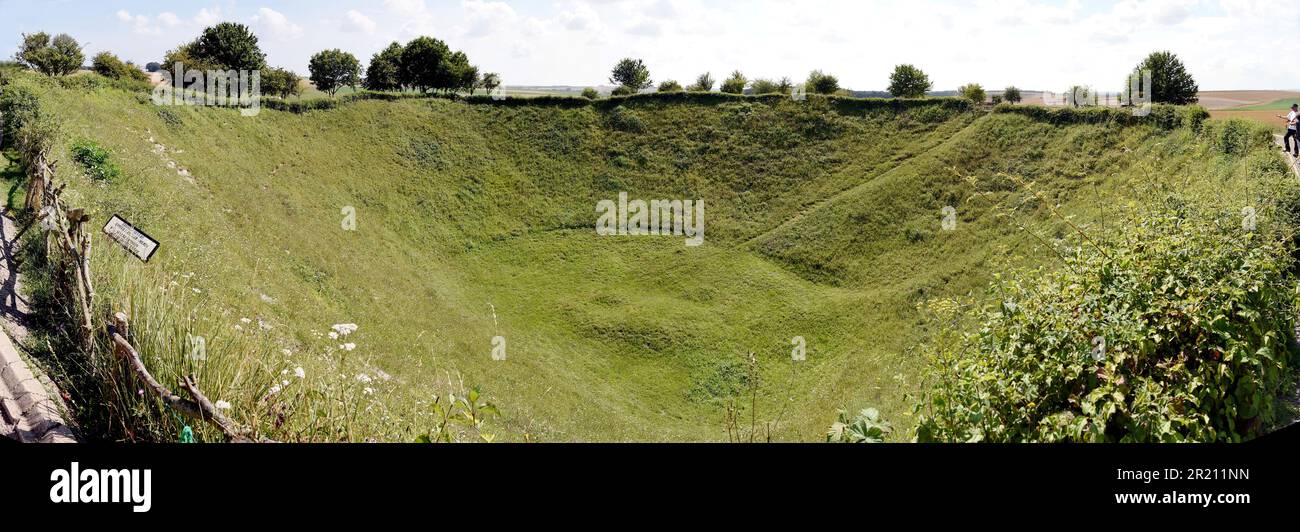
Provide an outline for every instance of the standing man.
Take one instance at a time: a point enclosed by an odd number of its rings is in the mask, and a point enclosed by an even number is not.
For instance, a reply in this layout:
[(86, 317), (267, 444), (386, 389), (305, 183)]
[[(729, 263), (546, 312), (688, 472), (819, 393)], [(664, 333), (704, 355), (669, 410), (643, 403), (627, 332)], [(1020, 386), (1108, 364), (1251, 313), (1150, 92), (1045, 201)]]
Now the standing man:
[(1288, 115), (1284, 117), (1279, 115), (1278, 118), (1287, 120), (1287, 131), (1284, 137), (1284, 142), (1283, 151), (1291, 151), (1294, 157), (1300, 158), (1300, 134), (1298, 134), (1297, 125), (1300, 120), (1300, 104), (1293, 104)]

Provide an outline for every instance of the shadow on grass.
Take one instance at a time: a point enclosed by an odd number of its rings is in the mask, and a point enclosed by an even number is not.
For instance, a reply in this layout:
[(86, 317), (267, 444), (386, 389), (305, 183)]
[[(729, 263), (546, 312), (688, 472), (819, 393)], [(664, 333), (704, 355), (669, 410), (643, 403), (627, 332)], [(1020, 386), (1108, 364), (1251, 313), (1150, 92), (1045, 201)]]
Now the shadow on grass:
[(21, 200), (25, 193), (24, 187), (25, 181), (25, 176), (16, 151), (6, 150), (0, 153), (0, 183), (9, 185), (5, 200), (5, 212), (16, 212), (19, 206), (14, 203)]

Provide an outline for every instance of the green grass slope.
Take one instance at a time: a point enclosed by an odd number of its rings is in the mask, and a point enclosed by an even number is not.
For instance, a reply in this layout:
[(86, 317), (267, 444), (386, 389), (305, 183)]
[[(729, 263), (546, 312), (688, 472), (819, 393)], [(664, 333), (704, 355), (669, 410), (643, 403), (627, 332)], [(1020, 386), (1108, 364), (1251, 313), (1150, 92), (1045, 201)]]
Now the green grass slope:
[[(153, 262), (140, 264), (101, 238), (93, 261), (103, 302), (132, 293), (121, 279), (149, 279), (147, 290), (182, 292), (213, 314), (208, 335), (247, 335), (269, 345), (265, 371), (304, 366), (308, 380), (378, 375), (359, 414), (377, 420), (352, 438), (408, 440), (427, 428), (429, 399), (465, 383), (479, 383), (504, 412), (494, 429), (504, 440), (725, 440), (725, 406), (745, 384), (743, 355), (754, 353), (761, 371), (757, 424), (778, 420), (776, 440), (819, 440), (839, 408), (878, 407), (900, 426), (908, 426), (906, 393), (917, 392), (921, 363), (908, 353), (923, 332), (916, 306), (931, 296), (977, 291), (1001, 268), (1052, 261), (1046, 241), (1071, 237), (1001, 171), (1023, 176), (1082, 219), (1104, 225), (1105, 213), (1145, 172), (1174, 172), (1197, 157), (1191, 132), (1164, 132), (1151, 126), (1054, 125), (1017, 115), (946, 111), (937, 108), (856, 110), (826, 103), (748, 99), (711, 102), (628, 101), (621, 106), (474, 105), (442, 100), (363, 101), (303, 115), (264, 109), (256, 118), (221, 109), (152, 106), (145, 98), (115, 89), (71, 90), (41, 82), (46, 99), (63, 123), (63, 142), (90, 139), (109, 148), (124, 175), (107, 183), (80, 177), (67, 152), (55, 153), (74, 200), (100, 221), (119, 213), (163, 243)], [(595, 204), (621, 191), (633, 198), (705, 199), (706, 244), (687, 248), (680, 237), (597, 237)], [(357, 333), (335, 342), (324, 335), (338, 323), (358, 323)], [(808, 361), (790, 363), (791, 338), (807, 340)], [(508, 360), (491, 360), (492, 337), (507, 338)], [(940, 229), (944, 206), (957, 209), (957, 230)], [(340, 227), (347, 207), (355, 209), (357, 230)], [(1142, 154), (1179, 153), (1141, 167)]]

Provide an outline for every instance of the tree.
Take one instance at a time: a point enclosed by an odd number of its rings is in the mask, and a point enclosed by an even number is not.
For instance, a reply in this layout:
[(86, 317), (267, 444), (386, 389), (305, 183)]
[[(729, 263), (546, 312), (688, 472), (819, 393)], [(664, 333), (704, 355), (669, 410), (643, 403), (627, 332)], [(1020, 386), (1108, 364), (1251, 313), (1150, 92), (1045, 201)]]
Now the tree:
[(479, 82), (479, 72), (478, 68), (470, 64), (468, 56), (459, 50), (450, 55), (444, 69), (439, 72), (439, 79), (443, 90), (448, 91), (473, 90)]
[(708, 92), (712, 91), (715, 84), (715, 82), (710, 73), (705, 72), (698, 77), (695, 83), (689, 86), (687, 90), (695, 92)]
[(92, 70), (101, 75), (113, 79), (123, 79), (137, 81), (148, 81), (148, 76), (142, 71), (130, 63), (125, 63), (113, 54), (105, 51), (98, 54), (92, 59)]
[(1022, 97), (1020, 89), (1014, 86), (1009, 86), (1004, 89), (1002, 97), (1007, 101), (1014, 104), (1022, 101)]
[[(173, 74), (179, 64), (182, 70), (196, 70), (203, 71), (228, 69), (223, 65), (218, 64), (206, 59), (201, 59), (195, 55), (195, 46), (192, 41), (167, 52), (162, 63), (162, 71)], [(182, 80), (176, 80), (177, 84)]]
[(404, 47), (399, 42), (393, 42), (387, 47), (373, 56), (367, 68), (364, 84), (365, 88), (375, 91), (393, 91), (402, 89), (401, 75), (401, 60)]
[(582, 97), (590, 100), (594, 100), (599, 99), (600, 96), (598, 91), (593, 88), (589, 87), (582, 90)]
[(60, 34), (51, 39), (48, 33), (42, 32), (30, 35), (23, 34), (21, 43), (15, 57), (18, 62), (49, 76), (63, 76), (74, 72), (82, 66), (85, 58), (80, 44), (67, 34)]
[(1125, 80), (1126, 101), (1133, 102), (1131, 91), (1134, 80), (1141, 80), (1144, 72), (1151, 72), (1151, 87), (1139, 87), (1145, 94), (1150, 96), (1152, 102), (1184, 105), (1198, 103), (1199, 86), (1176, 55), (1168, 51), (1150, 53)]
[(635, 90), (629, 87), (625, 86), (619, 86), (611, 91), (611, 96), (629, 96), (637, 93)]
[(787, 95), (792, 94), (794, 87), (792, 82), (789, 77), (782, 77), (777, 83), (777, 89), (779, 93)]
[(360, 63), (352, 54), (336, 49), (322, 51), (312, 56), (309, 62), (310, 79), (319, 90), (326, 92), (332, 97), (342, 86), (356, 86), (360, 80)]
[(958, 91), (962, 98), (969, 100), (975, 104), (979, 105), (984, 103), (987, 95), (986, 92), (980, 84), (976, 83), (971, 83), (960, 87), (959, 87)]
[(1083, 85), (1074, 85), (1069, 88), (1066, 97), (1066, 103), (1072, 107), (1080, 107), (1093, 104), (1096, 100), (1096, 96), (1090, 87)]
[(612, 71), (610, 82), (631, 89), (636, 92), (649, 88), (653, 85), (648, 68), (644, 64), (640, 59), (625, 58), (618, 62)]
[(723, 82), (720, 89), (722, 93), (737, 94), (742, 94), (748, 84), (748, 80), (740, 70), (735, 70), (728, 79)]
[(931, 89), (933, 85), (928, 76), (918, 68), (909, 64), (897, 65), (890, 77), (890, 84), (888, 90), (894, 97), (903, 98), (921, 98)]
[(224, 22), (205, 29), (191, 45), (190, 51), (193, 58), (217, 65), (222, 69), (231, 70), (260, 70), (266, 67), (265, 54), (259, 47), (257, 36), (245, 25), (231, 22)]
[(657, 91), (663, 93), (682, 92), (683, 88), (676, 80), (667, 80), (659, 84)]
[(289, 70), (281, 68), (268, 68), (263, 70), (260, 79), (262, 92), (268, 94), (286, 98), (293, 96), (300, 95), (302, 91), (300, 76)]
[(757, 78), (751, 84), (751, 91), (753, 95), (776, 94), (782, 94), (782, 88), (779, 82), (764, 78)]
[(466, 84), (465, 86), (469, 91), (472, 96), (477, 89), (481, 88), (482, 78), (479, 67), (474, 65), (471, 65), (462, 72), (462, 79)]
[(490, 94), (491, 93), (501, 86), (501, 79), (499, 73), (489, 72), (482, 75), (479, 85)]
[(412, 87), (423, 92), (428, 92), (438, 89), (445, 89), (447, 78), (446, 73), (448, 69), (447, 63), (451, 55), (451, 51), (443, 41), (431, 37), (421, 36), (410, 41), (403, 50), (401, 62), (401, 79), (403, 85)]
[(806, 83), (806, 90), (811, 93), (827, 95), (834, 94), (840, 90), (838, 79), (832, 75), (826, 74), (819, 70), (813, 70), (810, 74)]

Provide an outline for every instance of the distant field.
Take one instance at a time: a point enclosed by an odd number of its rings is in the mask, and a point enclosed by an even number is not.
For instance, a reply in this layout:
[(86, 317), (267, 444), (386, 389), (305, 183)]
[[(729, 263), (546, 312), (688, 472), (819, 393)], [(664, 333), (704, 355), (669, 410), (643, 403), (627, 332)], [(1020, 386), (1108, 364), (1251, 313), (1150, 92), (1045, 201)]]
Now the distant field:
[(1291, 98), (1300, 98), (1300, 92), (1290, 91), (1260, 90), (1243, 90), (1239, 91), (1203, 91), (1198, 94), (1199, 104), (1212, 111), (1219, 110), (1238, 109), (1271, 104), (1280, 100)]
[(1293, 98), (1284, 98), (1265, 104), (1254, 105), (1246, 107), (1238, 108), (1238, 110), (1245, 110), (1252, 111), (1257, 110), (1280, 111), (1284, 111), (1288, 109), (1293, 105), (1300, 102), (1300, 97)]
[(1241, 110), (1233, 109), (1231, 110), (1212, 110), (1210, 113), (1212, 118), (1221, 119), (1237, 118), (1251, 120), (1267, 124), (1277, 131), (1281, 131), (1285, 129), (1285, 121), (1276, 117), (1282, 111), (1256, 110)]
[(1199, 103), (1210, 111), (1212, 117), (1220, 119), (1237, 118), (1255, 121), (1267, 124), (1279, 131), (1285, 129), (1285, 122), (1276, 118), (1294, 103), (1300, 103), (1300, 92), (1286, 91), (1245, 90), (1241, 91), (1207, 91), (1199, 93)]

